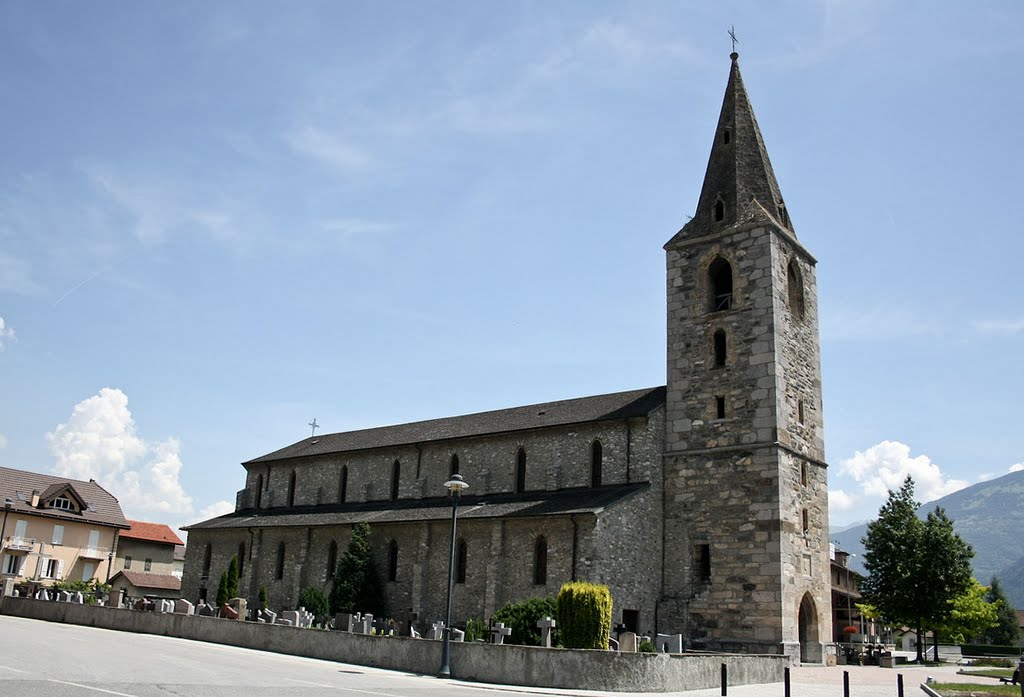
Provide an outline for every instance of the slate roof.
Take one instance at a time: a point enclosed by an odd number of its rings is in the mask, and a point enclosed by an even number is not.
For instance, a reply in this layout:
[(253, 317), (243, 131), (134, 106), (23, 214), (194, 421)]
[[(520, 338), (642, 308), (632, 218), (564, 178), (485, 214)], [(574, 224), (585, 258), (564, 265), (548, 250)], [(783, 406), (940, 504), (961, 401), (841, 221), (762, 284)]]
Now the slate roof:
[[(738, 54), (733, 53), (730, 73), (702, 188), (694, 216), (665, 247), (670, 247), (676, 242), (713, 233), (729, 225), (770, 219), (796, 237), (739, 69)], [(716, 220), (714, 213), (718, 199), (724, 204), (724, 218)]]
[(143, 541), (161, 543), (173, 545), (180, 545), (184, 544), (180, 538), (165, 524), (128, 520), (131, 527), (127, 530), (121, 531), (120, 538), (129, 538)]
[(646, 415), (664, 404), (666, 387), (656, 387), (524, 406), (460, 416), (309, 437), (286, 447), (243, 463), (248, 464), (322, 455), (488, 435), (598, 421), (616, 420)]
[[(0, 467), (0, 501), (9, 497), (13, 501), (11, 511), (20, 513), (122, 528), (127, 528), (128, 524), (116, 498), (105, 489), (93, 480), (87, 482), (50, 475)], [(31, 507), (32, 491), (38, 491), (42, 500), (42, 494), (49, 490), (56, 491), (61, 489), (66, 485), (70, 485), (79, 498), (87, 505), (81, 512), (50, 508), (35, 508)]]
[(181, 580), (177, 577), (172, 575), (148, 573), (126, 570), (122, 570), (110, 579), (112, 584), (119, 577), (123, 577), (130, 583), (137, 588), (143, 589), (164, 590), (180, 590), (181, 586)]
[[(338, 525), (351, 525), (362, 521), (373, 524), (435, 521), (449, 519), (451, 514), (451, 499), (442, 496), (425, 499), (406, 499), (311, 506), (300, 506), (240, 511), (184, 527), (185, 530)], [(475, 495), (463, 495), (459, 508), (459, 519), (514, 518), (579, 514), (597, 514), (622, 502), (650, 486), (647, 482), (553, 491), (530, 491), (518, 494), (506, 493)]]

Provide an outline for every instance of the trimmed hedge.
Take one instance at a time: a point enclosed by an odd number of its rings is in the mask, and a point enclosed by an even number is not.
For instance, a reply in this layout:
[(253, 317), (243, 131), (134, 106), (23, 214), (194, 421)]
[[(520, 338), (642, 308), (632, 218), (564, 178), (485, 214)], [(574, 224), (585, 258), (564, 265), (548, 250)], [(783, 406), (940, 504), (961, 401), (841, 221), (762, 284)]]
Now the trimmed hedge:
[(963, 644), (961, 647), (961, 653), (965, 656), (1016, 656), (1021, 655), (1024, 650), (1021, 646), (974, 644)]
[(608, 650), (612, 620), (612, 599), (608, 586), (582, 582), (573, 582), (562, 585), (557, 600), (558, 625), (562, 647), (568, 648), (597, 649)]

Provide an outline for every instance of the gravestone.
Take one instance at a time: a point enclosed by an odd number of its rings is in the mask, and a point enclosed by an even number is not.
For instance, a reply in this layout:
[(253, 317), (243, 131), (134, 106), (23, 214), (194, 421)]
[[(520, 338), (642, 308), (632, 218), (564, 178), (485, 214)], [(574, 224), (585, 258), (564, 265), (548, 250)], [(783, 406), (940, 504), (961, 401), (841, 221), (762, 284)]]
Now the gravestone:
[(174, 613), (188, 615), (192, 615), (194, 611), (194, 607), (191, 602), (184, 599), (177, 599), (174, 604)]
[(437, 621), (431, 625), (431, 628), (429, 634), (430, 639), (438, 640), (443, 639), (443, 635), (445, 624), (441, 621)]
[(348, 632), (354, 632), (356, 628), (356, 624), (360, 621), (360, 617), (358, 613), (354, 614), (346, 613), (340, 613), (335, 616), (335, 629)]
[(676, 654), (684, 652), (683, 634), (677, 634), (669, 635), (658, 633), (656, 636), (655, 646), (659, 652)]
[(414, 626), (410, 625), (409, 630), (409, 636), (412, 638), (420, 638), (421, 635), (419, 633)]
[(274, 612), (268, 609), (263, 609), (259, 611), (258, 616), (259, 621), (269, 624), (274, 624), (277, 619), (277, 613)]
[(15, 594), (14, 587), (14, 578), (8, 578), (3, 580), (3, 587), (2, 595), (6, 597), (7, 596), (12, 596)]
[(230, 606), (236, 611), (237, 615), (236, 619), (243, 621), (247, 618), (247, 599), (239, 597), (236, 597), (229, 600)]
[(609, 640), (609, 650), (618, 651), (619, 649), (619, 643), (617, 639), (611, 638)]
[(215, 617), (217, 613), (213, 606), (205, 603), (200, 603), (197, 608), (195, 614), (199, 616), (208, 617)]
[(315, 619), (313, 613), (306, 611), (304, 607), (299, 609), (300, 617), (300, 626), (307, 628), (311, 628)]
[(239, 617), (239, 612), (229, 605), (230, 604), (225, 603), (220, 609), (220, 617), (231, 620), (237, 620)]
[(451, 636), (450, 640), (454, 642), (463, 642), (465, 638), (465, 632), (457, 628), (453, 628), (451, 631)]
[(620, 632), (618, 638), (620, 647), (620, 651), (624, 652), (633, 653), (637, 652), (638, 648), (638, 637), (636, 633), (626, 631), (628, 632)]
[(299, 626), (299, 612), (295, 610), (286, 610), (281, 613), (281, 618), (289, 623), (290, 626)]
[(511, 628), (507, 627), (504, 623), (499, 622), (494, 625), (490, 631), (492, 635), (492, 642), (499, 645), (504, 644), (504, 637), (511, 635)]
[[(294, 626), (291, 620), (286, 618), (284, 616), (277, 618), (275, 624), (279, 625), (290, 626)], [(286, 613), (282, 613), (283, 616)]]
[(156, 611), (164, 614), (173, 613), (174, 611), (174, 601), (167, 599), (160, 599), (157, 603)]
[(36, 592), (35, 598), (38, 600), (45, 600), (47, 601), (51, 599), (49, 592), (47, 589), (43, 588)]
[(368, 635), (372, 633), (373, 625), (373, 616), (371, 613), (367, 613), (362, 616), (362, 625), (360, 630), (360, 633)]
[(536, 626), (540, 629), (541, 635), (541, 647), (551, 648), (552, 644), (553, 629), (556, 627), (556, 621), (548, 616), (546, 616), (538, 621)]
[(63, 590), (58, 590), (56, 594), (56, 600), (59, 602), (71, 602), (72, 596), (70, 592)]

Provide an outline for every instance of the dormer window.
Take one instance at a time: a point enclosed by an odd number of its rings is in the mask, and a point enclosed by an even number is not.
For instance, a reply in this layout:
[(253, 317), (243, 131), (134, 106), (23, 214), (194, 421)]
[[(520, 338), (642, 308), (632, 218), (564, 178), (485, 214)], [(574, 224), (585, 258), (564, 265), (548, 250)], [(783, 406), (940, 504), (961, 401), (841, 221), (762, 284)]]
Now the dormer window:
[(70, 499), (64, 496), (59, 496), (49, 501), (49, 507), (62, 510), (75, 510)]

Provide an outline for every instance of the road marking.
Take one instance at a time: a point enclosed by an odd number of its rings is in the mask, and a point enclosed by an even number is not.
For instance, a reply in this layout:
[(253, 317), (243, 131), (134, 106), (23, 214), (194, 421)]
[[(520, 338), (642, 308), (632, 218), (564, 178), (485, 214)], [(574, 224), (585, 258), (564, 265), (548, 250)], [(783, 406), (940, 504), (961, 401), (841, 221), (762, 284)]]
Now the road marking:
[(309, 685), (344, 691), (372, 695), (378, 695), (384, 697), (394, 697), (394, 693), (384, 693), (339, 686), (289, 678), (286, 677), (282, 679), (292, 682)]
[(120, 697), (137, 697), (139, 696), (114, 691), (101, 688), (93, 687), (77, 683), (53, 679), (46, 679), (50, 682), (78, 687), (84, 689), (91, 690)]

